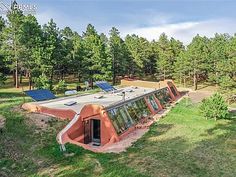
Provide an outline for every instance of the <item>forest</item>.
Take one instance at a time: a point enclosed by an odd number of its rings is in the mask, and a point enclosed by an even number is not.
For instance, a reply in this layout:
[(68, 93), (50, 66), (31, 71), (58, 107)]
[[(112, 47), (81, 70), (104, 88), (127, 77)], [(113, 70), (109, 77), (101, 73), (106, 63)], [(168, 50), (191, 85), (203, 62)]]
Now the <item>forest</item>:
[[(236, 177), (236, 165), (236, 35), (233, 23), (236, 16), (234, 1), (226, 2), (159, 1), (155, 2), (138, 1), (82, 1), (44, 1), (30, 0), (26, 5), (30, 2), (40, 7), (36, 16), (21, 11), (13, 6), (16, 1), (11, 1), (12, 6), (5, 15), (0, 16), (0, 177), (76, 176), (89, 177), (143, 177), (160, 176), (173, 177), (193, 176), (216, 177)], [(171, 78), (178, 91), (166, 88), (160, 89), (161, 84), (154, 83), (154, 88), (147, 88), (142, 83), (137, 87), (126, 87), (119, 82), (124, 78), (137, 79), (156, 82)], [(156, 38), (151, 41), (137, 34), (123, 35), (122, 29), (126, 29), (135, 16), (137, 21), (133, 22), (132, 26), (138, 26), (135, 31), (142, 27), (163, 30), (163, 33), (155, 34)], [(45, 88), (56, 99), (36, 102), (25, 94), (27, 90), (36, 90)], [(95, 82), (105, 80), (118, 91), (101, 92)], [(39, 12), (56, 18), (46, 21), (44, 25), (38, 16)], [(88, 145), (95, 150), (101, 148), (117, 150), (100, 153), (84, 149)], [(184, 30), (186, 37), (192, 36), (189, 43), (183, 43), (184, 39), (175, 36), (182, 36)], [(40, 94), (35, 93), (34, 96), (44, 98), (49, 95), (39, 90)], [(167, 29), (173, 26), (177, 26), (172, 37)], [(68, 17), (56, 22), (57, 18), (68, 13)], [(104, 26), (110, 26), (110, 30), (98, 31)], [(157, 23), (159, 16), (163, 16), (164, 23)], [(74, 25), (62, 26), (58, 22), (64, 22)], [(183, 24), (195, 24), (189, 28), (184, 28)], [(76, 23), (81, 31), (72, 28)], [(108, 140), (103, 146), (102, 136)], [(226, 22), (214, 23), (224, 18)], [(216, 28), (217, 24), (226, 24), (222, 27)], [(205, 37), (202, 30), (211, 35)], [(69, 138), (66, 144), (60, 140)], [(170, 99), (172, 91), (175, 99)], [(87, 20), (92, 20), (91, 24), (87, 24)], [(69, 119), (60, 119), (61, 115)], [(2, 9), (0, 0), (0, 15)]]
[(149, 76), (152, 80), (173, 79), (184, 86), (189, 85), (193, 85), (196, 91), (199, 83), (206, 82), (213, 85), (217, 85), (223, 91), (231, 95), (235, 94), (236, 82), (236, 35), (222, 34), (216, 34), (211, 38), (204, 36), (197, 35), (192, 39), (191, 43), (186, 46), (180, 41), (168, 36), (164, 33), (160, 35), (158, 39), (150, 41), (134, 34), (130, 34), (123, 38), (121, 37), (118, 29), (113, 26), (108, 35), (98, 33), (92, 24), (88, 24), (84, 32), (80, 34), (69, 27), (60, 29), (52, 18), (48, 23), (41, 26), (34, 15), (25, 15), (19, 10), (12, 9), (6, 16), (6, 18), (0, 17), (0, 84), (3, 84), (7, 77), (12, 77), (14, 81), (13, 85), (18, 88), (23, 77), (28, 78), (29, 89), (45, 87), (52, 89), (54, 84), (64, 80), (68, 75), (72, 76), (80, 82), (88, 81), (92, 83), (99, 80), (106, 80), (110, 81), (114, 84), (118, 83), (120, 78), (125, 76), (142, 78)]

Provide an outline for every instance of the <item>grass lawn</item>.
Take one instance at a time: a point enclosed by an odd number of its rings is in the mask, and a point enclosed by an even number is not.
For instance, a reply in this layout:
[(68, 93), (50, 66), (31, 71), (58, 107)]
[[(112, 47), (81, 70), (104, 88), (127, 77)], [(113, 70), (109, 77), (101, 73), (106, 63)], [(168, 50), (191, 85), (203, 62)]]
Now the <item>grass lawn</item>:
[(6, 127), (3, 134), (0, 134), (0, 176), (30, 176), (34, 177), (39, 176), (69, 176), (67, 177), (90, 176), (118, 177), (135, 176), (139, 177), (146, 176), (205, 176), (214, 177), (221, 176), (234, 177), (236, 173), (236, 115), (231, 115), (230, 119), (217, 121), (204, 119), (198, 112), (198, 106), (190, 104), (188, 106), (184, 100), (180, 103), (163, 119), (151, 126), (150, 131), (146, 134), (124, 153), (118, 154), (104, 154), (94, 153), (73, 145), (67, 145), (67, 155), (61, 153), (56, 140), (56, 135), (67, 122), (54, 120), (46, 130), (42, 130), (29, 122), (29, 115), (16, 108), (23, 102), (20, 92), (10, 92), (2, 89), (0, 92), (0, 114), (6, 118)]

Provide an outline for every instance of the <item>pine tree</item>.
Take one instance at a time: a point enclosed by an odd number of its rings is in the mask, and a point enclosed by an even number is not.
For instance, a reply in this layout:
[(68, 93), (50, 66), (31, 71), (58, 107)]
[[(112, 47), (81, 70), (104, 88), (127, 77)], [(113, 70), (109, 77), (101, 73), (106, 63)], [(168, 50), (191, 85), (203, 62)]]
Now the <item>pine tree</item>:
[(50, 84), (50, 90), (54, 89), (53, 88), (53, 82), (54, 74), (56, 70), (60, 69), (61, 64), (62, 52), (62, 37), (60, 33), (59, 29), (54, 21), (51, 19), (48, 23), (48, 24), (43, 26), (43, 55), (41, 65), (43, 73), (44, 74), (49, 76)]
[(4, 82), (6, 79), (5, 74), (6, 76), (6, 68), (7, 68), (5, 53), (3, 47), (3, 41), (4, 43), (3, 39), (4, 39), (3, 35), (3, 31), (5, 27), (5, 21), (1, 16), (0, 18), (0, 85), (4, 84)]
[(191, 60), (190, 60), (187, 52), (186, 51), (182, 51), (177, 58), (176, 62), (174, 64), (174, 77), (177, 81), (178, 79), (181, 84), (182, 82), (185, 88), (186, 86), (187, 79), (189, 75), (189, 74), (191, 71)]
[(210, 52), (209, 58), (210, 57), (209, 69), (208, 73), (209, 81), (215, 84), (219, 84), (220, 83), (221, 73), (222, 68), (221, 67), (222, 63), (220, 62), (228, 60), (227, 59), (227, 57), (226, 46), (229, 41), (230, 38), (228, 34), (215, 34), (214, 38), (211, 38), (210, 41), (210, 48), (209, 46)]
[(43, 51), (42, 38), (42, 32), (41, 27), (38, 23), (36, 18), (32, 15), (28, 15), (23, 19), (22, 26), (22, 30), (20, 31), (22, 38), (21, 36), (20, 42), (23, 47), (24, 51), (23, 52), (23, 62), (22, 60), (24, 70), (26, 70), (28, 74), (29, 82), (29, 88), (31, 91), (32, 87), (32, 83), (34, 79), (35, 78), (39, 77), (41, 71), (40, 70), (42, 55)]
[(188, 45), (187, 50), (189, 58), (192, 62), (191, 63), (192, 72), (194, 89), (197, 90), (198, 82), (200, 80), (200, 76), (204, 78), (207, 78), (207, 72), (209, 69), (209, 39), (205, 37), (202, 37), (198, 35), (193, 38), (192, 42)]
[(20, 32), (22, 27), (24, 16), (22, 12), (18, 9), (14, 8), (17, 3), (14, 0), (11, 6), (11, 10), (7, 13), (7, 23), (6, 27), (3, 32), (4, 40), (4, 50), (6, 50), (6, 55), (7, 53), (9, 63), (11, 63), (11, 66), (10, 66), (14, 74), (14, 84), (17, 89), (19, 86), (19, 81), (18, 77), (20, 69), (20, 66), (22, 61), (20, 60), (22, 55), (23, 49), (21, 44), (20, 41), (22, 37), (21, 32)]
[(75, 72), (78, 77), (80, 83), (81, 79), (81, 78), (85, 77), (87, 69), (86, 63), (84, 55), (85, 55), (85, 51), (82, 38), (78, 33), (74, 32), (74, 34), (72, 38), (72, 50), (71, 52), (72, 56), (72, 60), (69, 66), (73, 72), (74, 74)]
[(112, 60), (112, 70), (113, 86), (116, 82), (116, 77), (120, 75), (124, 75), (127, 71), (127, 67), (128, 63), (126, 55), (126, 50), (124, 42), (121, 38), (119, 34), (119, 31), (114, 27), (110, 30), (109, 47), (109, 55)]
[(62, 38), (61, 43), (62, 52), (62, 56), (60, 64), (58, 67), (59, 72), (57, 73), (60, 75), (60, 79), (63, 80), (64, 80), (65, 76), (65, 74), (70, 72), (70, 67), (72, 67), (74, 65), (73, 60), (73, 42), (75, 33), (68, 27), (63, 28), (65, 29), (60, 30), (60, 34)]
[[(153, 50), (151, 45), (147, 39), (140, 37), (139, 37), (136, 35), (127, 35), (125, 39), (125, 44), (130, 53), (130, 59), (132, 60), (129, 60), (130, 66), (130, 73), (135, 74), (139, 74), (137, 75), (142, 76), (144, 75), (147, 68), (147, 64), (150, 63), (151, 60), (154, 61), (153, 58)], [(153, 67), (151, 68), (155, 69), (155, 67)], [(153, 66), (153, 64), (151, 65)]]
[(171, 77), (172, 73), (172, 66), (173, 62), (172, 61), (173, 57), (173, 53), (172, 51), (170, 42), (165, 34), (166, 33), (164, 33), (160, 35), (158, 42), (158, 51), (159, 57), (157, 61), (157, 65), (158, 71), (160, 74), (160, 78), (167, 79), (165, 78)]
[(107, 55), (105, 51), (106, 47), (105, 43), (104, 42), (98, 34), (94, 27), (90, 23), (87, 27), (86, 31), (83, 35), (83, 39), (85, 52), (84, 58), (85, 57), (86, 66), (88, 66), (87, 74), (90, 81), (92, 88), (93, 86), (93, 84), (94, 80), (108, 79), (109, 73), (109, 68), (110, 62), (107, 62)]

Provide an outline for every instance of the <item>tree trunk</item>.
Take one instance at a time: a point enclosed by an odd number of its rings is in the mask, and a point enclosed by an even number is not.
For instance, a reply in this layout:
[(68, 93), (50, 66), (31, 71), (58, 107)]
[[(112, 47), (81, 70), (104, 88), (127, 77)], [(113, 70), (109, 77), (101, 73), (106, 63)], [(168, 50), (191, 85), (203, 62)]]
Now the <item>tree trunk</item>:
[(51, 71), (50, 84), (50, 89), (52, 92), (53, 86), (53, 77), (54, 73), (54, 69), (53, 67)]
[(92, 90), (93, 88), (93, 76), (92, 74), (90, 81), (90, 84)]
[(65, 76), (65, 72), (64, 71), (65, 69), (63, 65), (63, 69), (61, 73), (61, 80), (64, 80)]
[[(215, 81), (215, 85), (217, 88), (218, 84), (218, 81), (216, 79)], [(218, 72), (215, 73), (215, 78), (218, 78)]]
[(80, 84), (81, 80), (81, 76), (79, 71), (78, 73), (78, 81)]
[(32, 90), (32, 82), (31, 73), (28, 73), (29, 85), (29, 90)]
[(116, 82), (116, 75), (114, 70), (113, 72), (113, 77), (112, 82), (114, 86)]
[(22, 73), (20, 73), (20, 84), (22, 84), (22, 82), (23, 78)]
[(93, 71), (90, 71), (90, 78), (89, 87), (90, 85), (92, 90), (93, 88)]
[(184, 76), (184, 88), (186, 88), (186, 76)]
[(18, 88), (19, 88), (18, 75), (18, 61), (17, 52), (16, 37), (16, 30), (14, 26), (14, 33), (13, 46), (14, 52), (15, 66), (15, 87)]
[(180, 80), (180, 85), (182, 85), (182, 75), (180, 75), (179, 82)]
[(13, 70), (13, 86), (17, 85), (16, 84), (16, 79), (15, 70)]
[(19, 88), (19, 84), (18, 75), (18, 60), (16, 60), (16, 64), (15, 77), (15, 87), (18, 88)]
[(166, 79), (165, 72), (165, 68), (164, 71), (164, 81)]
[(113, 55), (113, 85), (115, 85), (116, 81), (116, 75), (115, 66), (115, 62), (114, 53)]
[(197, 76), (195, 68), (194, 70), (194, 76), (193, 80), (194, 84), (194, 90), (197, 90)]
[(27, 69), (25, 72), (25, 77), (28, 78), (29, 78), (29, 71)]

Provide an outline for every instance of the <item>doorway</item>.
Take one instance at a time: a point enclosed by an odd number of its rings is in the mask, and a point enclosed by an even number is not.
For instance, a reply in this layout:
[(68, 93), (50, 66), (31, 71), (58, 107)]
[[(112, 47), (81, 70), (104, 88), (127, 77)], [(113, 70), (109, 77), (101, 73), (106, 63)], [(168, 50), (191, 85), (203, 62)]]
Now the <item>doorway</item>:
[(101, 141), (101, 131), (100, 124), (100, 120), (94, 119), (92, 119), (92, 139), (93, 145), (100, 145)]

